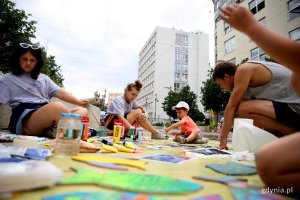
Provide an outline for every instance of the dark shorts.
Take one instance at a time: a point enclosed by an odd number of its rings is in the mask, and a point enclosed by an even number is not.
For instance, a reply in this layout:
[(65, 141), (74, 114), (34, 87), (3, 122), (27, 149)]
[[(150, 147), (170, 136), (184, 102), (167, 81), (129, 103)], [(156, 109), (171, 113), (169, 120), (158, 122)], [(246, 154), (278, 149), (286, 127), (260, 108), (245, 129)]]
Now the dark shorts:
[[(113, 130), (114, 128), (114, 120), (119, 120), (118, 116), (115, 114), (109, 114), (104, 118), (105, 126), (106, 128), (110, 130)], [(126, 120), (127, 115), (126, 113), (124, 117)]]
[(12, 109), (12, 114), (10, 120), (9, 126), (9, 130), (13, 133), (19, 135), (23, 133), (23, 121), (29, 117), (30, 117), (31, 114), (38, 109), (47, 104), (48, 103), (36, 103), (38, 104), (32, 103), (22, 103)]
[(205, 125), (210, 125), (210, 119), (205, 119)]
[(288, 105), (289, 104), (273, 101), (272, 101), (275, 112), (276, 118), (279, 121), (285, 124), (290, 127), (297, 129), (295, 130), (300, 130), (300, 114), (298, 114), (291, 109)]

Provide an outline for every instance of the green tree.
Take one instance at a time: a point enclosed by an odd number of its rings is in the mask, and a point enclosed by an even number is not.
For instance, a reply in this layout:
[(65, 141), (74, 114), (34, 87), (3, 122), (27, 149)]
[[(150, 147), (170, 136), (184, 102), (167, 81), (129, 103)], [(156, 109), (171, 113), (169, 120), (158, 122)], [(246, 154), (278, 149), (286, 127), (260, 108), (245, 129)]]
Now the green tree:
[(228, 102), (230, 96), (230, 92), (228, 91), (222, 90), (212, 79), (213, 69), (210, 69), (208, 72), (208, 78), (207, 80), (203, 82), (203, 87), (201, 87), (201, 91), (202, 97), (200, 101), (206, 110), (212, 109), (214, 111), (218, 113), (224, 110)]
[(42, 73), (46, 74), (51, 78), (53, 82), (55, 82), (58, 86), (63, 87), (63, 81), (64, 79), (61, 73), (61, 66), (58, 66), (55, 62), (55, 57), (50, 55), (50, 56), (44, 58), (44, 65), (41, 70), (42, 72)]
[(200, 112), (197, 105), (197, 96), (194, 92), (190, 91), (190, 87), (188, 86), (186, 86), (182, 88), (180, 92), (170, 91), (169, 90), (168, 96), (164, 98), (164, 102), (162, 104), (163, 109), (167, 114), (168, 115), (173, 118), (176, 119), (177, 117), (176, 112), (171, 108), (174, 106), (180, 101), (184, 101), (190, 106), (189, 115), (194, 121), (203, 120), (203, 113)]
[[(31, 14), (26, 14), (24, 10), (20, 10), (15, 8), (15, 4), (9, 0), (1, 0), (0, 3), (0, 57), (0, 70), (4, 73), (10, 72), (11, 70), (9, 63), (12, 55), (20, 42), (29, 42), (31, 38), (35, 38), (35, 33), (36, 29), (35, 24), (38, 22), (28, 19)], [(55, 57), (50, 55), (48, 57), (45, 53), (44, 60), (45, 63), (42, 69), (42, 72), (49, 76), (58, 86), (63, 86), (63, 77), (61, 73), (61, 67), (55, 63)]]
[(9, 67), (9, 61), (13, 52), (15, 51), (17, 45), (19, 45), (20, 41), (29, 41), (30, 38), (35, 38), (35, 34), (36, 28), (35, 26), (36, 22), (28, 20), (28, 16), (32, 16), (30, 14), (26, 15), (24, 11), (15, 8), (15, 3), (8, 0), (1, 0), (0, 3), (0, 48), (0, 70), (4, 73), (11, 71)]

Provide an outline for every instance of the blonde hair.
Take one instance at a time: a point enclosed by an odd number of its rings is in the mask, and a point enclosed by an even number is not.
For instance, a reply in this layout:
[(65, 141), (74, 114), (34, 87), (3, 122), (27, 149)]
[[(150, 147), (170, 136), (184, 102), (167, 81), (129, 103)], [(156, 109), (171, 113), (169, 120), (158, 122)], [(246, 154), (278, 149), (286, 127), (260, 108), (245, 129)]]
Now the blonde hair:
[(133, 83), (129, 83), (125, 89), (125, 90), (130, 91), (131, 91), (133, 87), (138, 91), (140, 91), (143, 85), (139, 80), (135, 80)]

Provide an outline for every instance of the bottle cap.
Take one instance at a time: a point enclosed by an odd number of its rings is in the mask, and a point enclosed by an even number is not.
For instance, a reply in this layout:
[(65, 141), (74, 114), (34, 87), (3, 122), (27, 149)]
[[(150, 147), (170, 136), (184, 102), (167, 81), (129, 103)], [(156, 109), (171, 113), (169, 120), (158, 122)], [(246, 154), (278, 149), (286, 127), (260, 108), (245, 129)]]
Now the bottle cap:
[(81, 119), (82, 122), (89, 122), (89, 117), (87, 116), (82, 116)]
[(81, 116), (82, 115), (71, 113), (61, 113), (62, 114), (59, 116), (63, 117), (67, 117), (76, 118), (80, 118)]

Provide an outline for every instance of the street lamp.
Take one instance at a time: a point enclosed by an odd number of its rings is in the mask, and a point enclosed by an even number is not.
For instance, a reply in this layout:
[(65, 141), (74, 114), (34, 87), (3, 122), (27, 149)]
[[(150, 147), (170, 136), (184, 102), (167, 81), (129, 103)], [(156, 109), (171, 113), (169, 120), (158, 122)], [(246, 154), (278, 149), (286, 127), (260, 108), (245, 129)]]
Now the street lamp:
[(172, 87), (165, 87), (163, 88), (169, 89), (170, 93), (172, 91)]
[(154, 115), (154, 119), (156, 122), (156, 103), (159, 102), (157, 98), (157, 94), (155, 94), (155, 100), (154, 98), (155, 104), (155, 108)]

